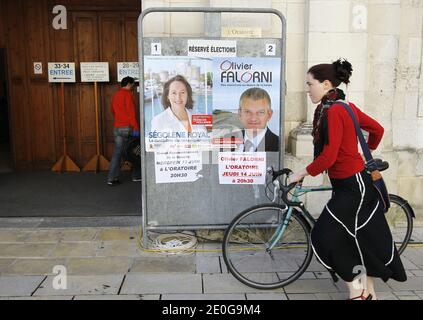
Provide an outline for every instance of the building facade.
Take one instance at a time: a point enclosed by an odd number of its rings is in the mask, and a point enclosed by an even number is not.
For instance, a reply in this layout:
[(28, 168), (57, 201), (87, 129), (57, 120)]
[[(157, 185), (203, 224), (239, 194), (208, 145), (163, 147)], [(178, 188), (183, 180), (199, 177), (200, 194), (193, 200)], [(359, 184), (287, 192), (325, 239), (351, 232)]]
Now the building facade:
[[(278, 9), (287, 19), (286, 68), (287, 87), (284, 126), (285, 130), (285, 166), (295, 170), (302, 168), (312, 160), (311, 122), (315, 108), (305, 95), (305, 74), (309, 67), (318, 63), (329, 63), (341, 57), (349, 60), (354, 68), (351, 84), (346, 88), (347, 98), (381, 123), (385, 129), (384, 138), (375, 155), (389, 161), (390, 169), (383, 174), (390, 192), (398, 194), (409, 200), (416, 212), (417, 223), (421, 223), (423, 219), (423, 81), (422, 73), (423, 2), (416, 0), (270, 0), (263, 1), (220, 0), (143, 0), (143, 8), (167, 6), (186, 6), (260, 8)], [(152, 36), (200, 35), (207, 31), (202, 17), (192, 17), (188, 23), (181, 23), (177, 15), (163, 14), (161, 18), (149, 24), (145, 33)], [(244, 15), (246, 18), (222, 17), (221, 26), (259, 28), (263, 37), (271, 37), (279, 32), (280, 25), (264, 17)], [(325, 201), (320, 195), (311, 195), (306, 202), (318, 212)], [(307, 178), (309, 184), (321, 183), (321, 177)]]
[[(385, 136), (375, 155), (389, 161), (391, 167), (384, 175), (390, 192), (398, 194), (409, 200), (416, 212), (418, 222), (423, 220), (423, 79), (422, 75), (423, 1), (416, 0), (198, 0), (143, 0), (142, 8), (176, 6), (273, 8), (283, 13), (287, 21), (286, 65), (287, 87), (284, 123), (286, 152), (285, 165), (295, 170), (307, 164), (312, 158), (310, 124), (314, 110), (305, 93), (305, 73), (312, 64), (334, 61), (340, 57), (347, 58), (353, 65), (354, 69), (350, 87), (346, 88), (348, 98), (381, 123), (385, 129)], [(10, 135), (13, 162), (16, 169), (49, 169), (61, 154), (62, 146), (58, 94), (59, 87), (48, 83), (46, 73), (34, 75), (34, 62), (42, 62), (45, 69), (48, 61), (73, 61), (77, 63), (85, 61), (108, 61), (110, 65), (111, 82), (100, 86), (102, 142), (102, 152), (110, 158), (113, 145), (111, 116), (106, 110), (116, 85), (116, 61), (137, 61), (137, 19), (141, 10), (141, 1), (101, 0), (92, 1), (70, 0), (57, 2), (50, 0), (33, 1), (21, 0), (2, 0), (0, 10), (0, 46), (6, 54)], [(67, 124), (70, 156), (82, 167), (95, 152), (94, 97), (93, 86), (77, 83), (66, 87)], [(202, 15), (193, 15), (188, 19), (169, 14), (164, 14), (147, 22), (145, 31), (147, 36), (201, 36), (207, 32)], [(261, 17), (252, 19), (247, 15), (243, 18), (222, 18), (221, 25), (259, 29), (264, 38), (279, 33), (280, 26), (272, 20)], [(67, 8), (67, 30), (53, 29), (54, 7), (59, 4)], [(312, 196), (306, 200), (317, 207), (322, 203), (322, 199)], [(311, 184), (320, 182), (320, 178), (309, 179)]]

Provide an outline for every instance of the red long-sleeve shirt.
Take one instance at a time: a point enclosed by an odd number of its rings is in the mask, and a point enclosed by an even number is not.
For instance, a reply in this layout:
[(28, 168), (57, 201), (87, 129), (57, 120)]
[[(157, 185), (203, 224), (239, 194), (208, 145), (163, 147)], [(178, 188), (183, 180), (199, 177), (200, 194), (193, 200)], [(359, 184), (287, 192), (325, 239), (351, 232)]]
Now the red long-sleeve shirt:
[[(328, 131), (329, 143), (325, 145), (322, 152), (306, 169), (311, 176), (315, 176), (328, 169), (329, 178), (341, 179), (349, 177), (364, 169), (364, 162), (358, 151), (358, 139), (356, 133), (354, 124), (349, 114), (341, 104), (334, 104), (328, 110)], [(383, 127), (376, 121), (364, 113), (352, 103), (349, 103), (358, 121), (361, 128), (369, 133), (368, 144), (369, 148), (373, 150), (377, 148), (382, 138), (384, 131)]]
[(111, 111), (114, 116), (114, 127), (118, 128), (131, 126), (134, 131), (139, 131), (139, 127), (138, 123), (136, 119), (135, 107), (135, 103), (134, 98), (131, 91), (122, 88), (113, 96), (112, 100)]

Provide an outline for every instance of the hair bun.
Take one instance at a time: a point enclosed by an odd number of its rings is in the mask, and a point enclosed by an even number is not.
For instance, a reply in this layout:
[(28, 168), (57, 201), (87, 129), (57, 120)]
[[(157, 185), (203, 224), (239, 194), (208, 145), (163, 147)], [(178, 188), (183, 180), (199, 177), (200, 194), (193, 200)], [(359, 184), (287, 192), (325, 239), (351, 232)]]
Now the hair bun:
[(342, 82), (346, 84), (350, 83), (349, 78), (351, 77), (353, 69), (351, 63), (350, 63), (345, 59), (341, 59), (341, 58), (331, 64), (334, 66), (336, 78), (340, 80)]

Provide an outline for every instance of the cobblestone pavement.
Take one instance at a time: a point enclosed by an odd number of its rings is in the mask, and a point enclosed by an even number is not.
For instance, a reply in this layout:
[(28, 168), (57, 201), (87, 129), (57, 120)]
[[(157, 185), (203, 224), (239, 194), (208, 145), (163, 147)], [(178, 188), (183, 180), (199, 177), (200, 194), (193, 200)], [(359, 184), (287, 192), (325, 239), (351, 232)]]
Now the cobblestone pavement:
[[(345, 284), (339, 282), (335, 285), (323, 267), (314, 260), (301, 278), (290, 285), (277, 290), (267, 291), (253, 289), (240, 283), (228, 273), (221, 254), (219, 243), (200, 243), (198, 247), (200, 252), (188, 255), (165, 255), (143, 251), (138, 247), (139, 227), (73, 228), (0, 228), (0, 299), (70, 299), (77, 300), (86, 299), (183, 300), (297, 300), (305, 299), (322, 300), (340, 300), (348, 298)], [(392, 281), (376, 283), (376, 290), (380, 300), (423, 300), (423, 246), (414, 244), (408, 247), (402, 257), (408, 276), (408, 281), (403, 283)], [(65, 266), (67, 275), (66, 283), (62, 282), (58, 284), (66, 285), (66, 289), (54, 289), (59, 271), (54, 266)], [(413, 241), (423, 242), (423, 228), (416, 228), (413, 234)]]

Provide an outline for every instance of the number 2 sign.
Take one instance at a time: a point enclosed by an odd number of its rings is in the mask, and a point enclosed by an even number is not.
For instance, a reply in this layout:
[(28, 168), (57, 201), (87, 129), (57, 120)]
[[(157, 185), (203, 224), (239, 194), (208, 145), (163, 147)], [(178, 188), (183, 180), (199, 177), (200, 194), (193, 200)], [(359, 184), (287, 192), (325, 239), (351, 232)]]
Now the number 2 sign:
[(266, 44), (266, 55), (269, 56), (275, 56), (276, 54), (276, 45), (274, 44)]

